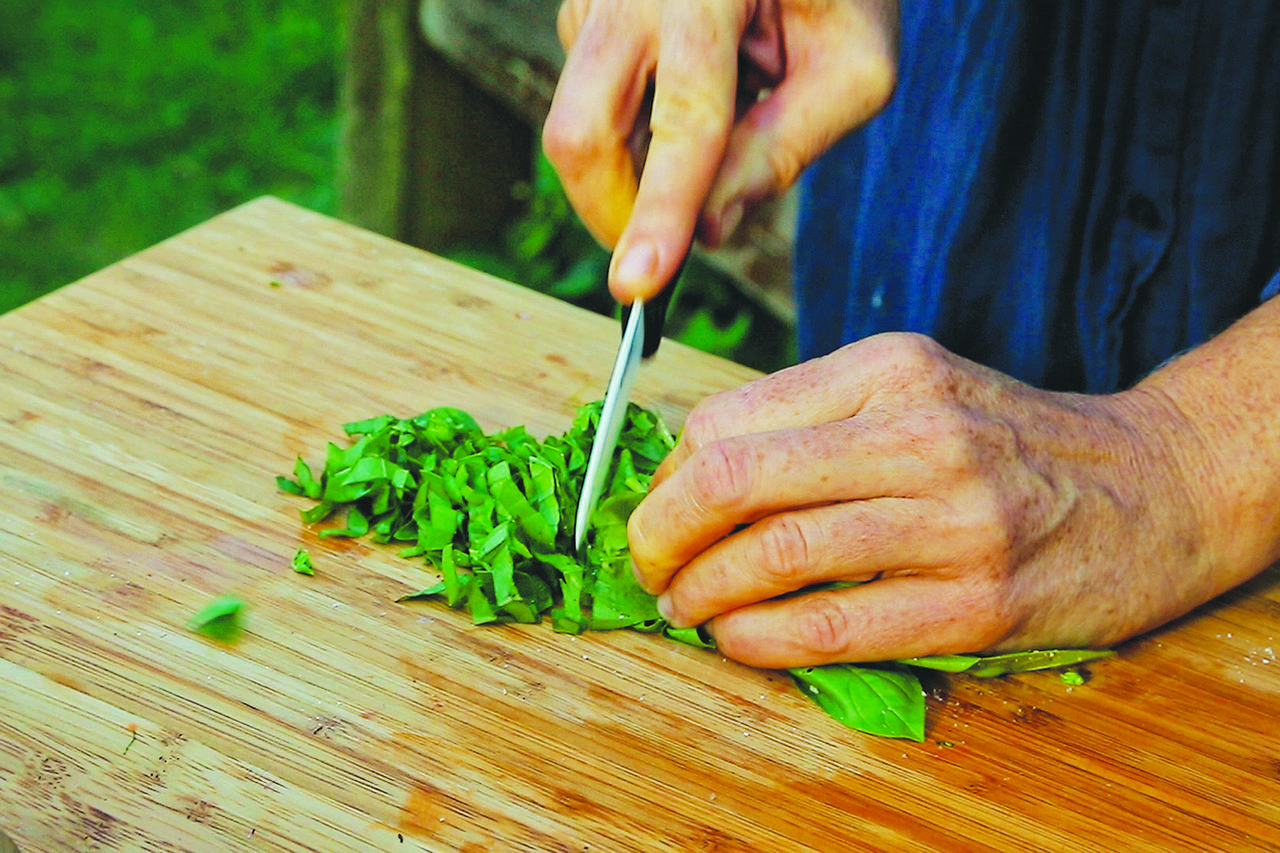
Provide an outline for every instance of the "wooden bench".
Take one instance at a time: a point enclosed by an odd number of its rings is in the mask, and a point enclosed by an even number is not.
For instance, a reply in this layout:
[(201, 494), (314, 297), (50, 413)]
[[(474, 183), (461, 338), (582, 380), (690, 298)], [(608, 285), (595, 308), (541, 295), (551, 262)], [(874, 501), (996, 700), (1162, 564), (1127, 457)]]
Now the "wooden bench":
[[(343, 64), (339, 182), (340, 214), (347, 220), (433, 251), (462, 241), (496, 235), (519, 208), (511, 188), (527, 176), (538, 133), (548, 111), (564, 56), (554, 29), (559, 0), (353, 0), (349, 3)], [(795, 320), (790, 284), (791, 237), (794, 225), (794, 198), (787, 195), (743, 225), (732, 244), (703, 256), (735, 281), (744, 294), (789, 323)]]

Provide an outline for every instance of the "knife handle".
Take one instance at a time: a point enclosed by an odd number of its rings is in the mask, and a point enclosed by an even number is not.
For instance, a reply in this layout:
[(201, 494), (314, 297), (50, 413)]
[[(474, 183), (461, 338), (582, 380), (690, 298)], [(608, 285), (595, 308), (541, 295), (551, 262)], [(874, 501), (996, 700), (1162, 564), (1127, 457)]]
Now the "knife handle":
[[(655, 296), (645, 302), (644, 325), (644, 338), (641, 358), (647, 360), (655, 354), (661, 341), (670, 302), (684, 270), (688, 255), (686, 253), (670, 282)], [(625, 331), (633, 306), (628, 305), (623, 308), (621, 328)]]

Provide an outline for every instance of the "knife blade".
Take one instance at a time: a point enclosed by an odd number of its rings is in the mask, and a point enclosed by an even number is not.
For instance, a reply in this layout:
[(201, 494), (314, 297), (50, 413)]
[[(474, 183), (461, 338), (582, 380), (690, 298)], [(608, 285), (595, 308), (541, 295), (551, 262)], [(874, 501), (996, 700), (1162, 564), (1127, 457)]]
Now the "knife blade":
[(603, 492), (621, 430), (625, 421), (632, 386), (641, 361), (652, 357), (658, 348), (670, 299), (684, 268), (683, 259), (671, 282), (647, 304), (638, 298), (625, 311), (622, 319), (623, 333), (603, 402), (596, 432), (593, 441), (575, 518), (574, 535), (575, 553), (583, 556), (590, 519)]
[(575, 518), (575, 553), (583, 554), (589, 521), (604, 488), (604, 484), (625, 416), (631, 388), (640, 362), (645, 342), (643, 301), (635, 300), (625, 324), (623, 336), (614, 364), (600, 413)]

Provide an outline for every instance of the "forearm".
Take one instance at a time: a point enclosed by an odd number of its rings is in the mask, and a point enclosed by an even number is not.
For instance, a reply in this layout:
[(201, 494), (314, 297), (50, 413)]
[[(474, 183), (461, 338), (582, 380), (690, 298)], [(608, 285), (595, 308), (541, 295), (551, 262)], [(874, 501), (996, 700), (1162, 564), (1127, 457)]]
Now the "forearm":
[(1280, 300), (1269, 300), (1213, 339), (1162, 367), (1128, 393), (1157, 397), (1169, 405), (1172, 416), (1158, 427), (1166, 432), (1198, 507), (1214, 570), (1214, 595), (1245, 581), (1280, 558)]

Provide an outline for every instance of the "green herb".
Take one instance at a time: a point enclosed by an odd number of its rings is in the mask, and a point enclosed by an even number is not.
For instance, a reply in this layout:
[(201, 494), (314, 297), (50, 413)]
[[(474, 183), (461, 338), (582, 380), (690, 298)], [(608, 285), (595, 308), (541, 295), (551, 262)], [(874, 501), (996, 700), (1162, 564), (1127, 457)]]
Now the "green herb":
[(314, 576), (315, 572), (311, 557), (307, 550), (299, 548), (292, 557), (291, 564), (294, 571), (298, 573), (310, 576)]
[(231, 642), (237, 639), (242, 632), (240, 617), (245, 604), (235, 596), (223, 595), (213, 599), (188, 621), (188, 628), (220, 642)]
[(1080, 686), (1084, 684), (1086, 680), (1083, 674), (1075, 670), (1068, 670), (1060, 673), (1060, 679), (1062, 683), (1071, 686)]
[(914, 674), (904, 667), (893, 665), (874, 666), (870, 665), (835, 664), (823, 666), (789, 669), (789, 673), (800, 689), (835, 719), (852, 728), (873, 734), (923, 741), (926, 704), (920, 683)]
[(714, 649), (715, 645), (709, 636), (700, 627), (684, 628), (676, 628), (666, 627), (663, 632), (667, 638), (696, 647), (707, 649)]
[[(657, 413), (630, 404), (603, 498), (591, 519), (584, 561), (574, 553), (572, 528), (579, 493), (601, 406), (597, 401), (580, 409), (567, 433), (538, 441), (520, 426), (487, 435), (470, 415), (456, 408), (436, 408), (408, 420), (385, 415), (343, 425), (352, 442), (344, 448), (330, 443), (319, 475), (299, 456), (292, 477), (277, 477), (280, 489), (315, 501), (300, 516), (310, 526), (339, 516), (341, 520), (320, 531), (320, 537), (372, 537), (376, 542), (401, 544), (401, 556), (423, 559), (437, 575), (432, 584), (399, 600), (433, 599), (469, 613), (474, 624), (512, 622), (535, 623), (548, 616), (555, 631), (573, 633), (624, 628), (653, 633), (703, 649), (715, 645), (701, 628), (672, 629), (656, 610), (656, 599), (639, 587), (630, 569), (626, 519), (646, 493), (655, 469), (675, 443)], [(878, 735), (924, 740), (926, 702), (915, 667), (986, 676), (1077, 664), (1109, 653), (1085, 650), (1033, 652), (998, 656), (936, 656), (882, 664), (843, 664), (787, 670), (801, 692), (846, 726)]]
[(1037, 650), (988, 656), (958, 655), (945, 655), (907, 659), (900, 662), (911, 666), (953, 673), (964, 673), (975, 677), (990, 678), (1008, 674), (1066, 667), (1114, 655), (1110, 650), (1069, 649), (1065, 650)]
[(656, 414), (633, 405), (629, 408), (607, 492), (594, 516), (584, 565), (572, 553), (572, 520), (599, 411), (598, 403), (581, 410), (567, 434), (538, 441), (520, 427), (486, 435), (469, 415), (455, 408), (436, 408), (409, 420), (383, 416), (343, 425), (353, 442), (345, 448), (330, 444), (319, 476), (299, 457), (292, 477), (276, 478), (281, 489), (317, 502), (301, 513), (304, 522), (313, 525), (339, 515), (342, 522), (319, 532), (321, 537), (371, 536), (377, 542), (401, 544), (403, 556), (423, 558), (439, 574), (436, 582), (404, 599), (432, 598), (469, 612), (475, 623), (539, 621), (548, 614), (556, 630), (576, 633), (589, 628), (654, 627), (660, 620), (652, 599), (630, 577), (625, 529), (626, 519), (645, 492), (652, 474), (675, 442)]

